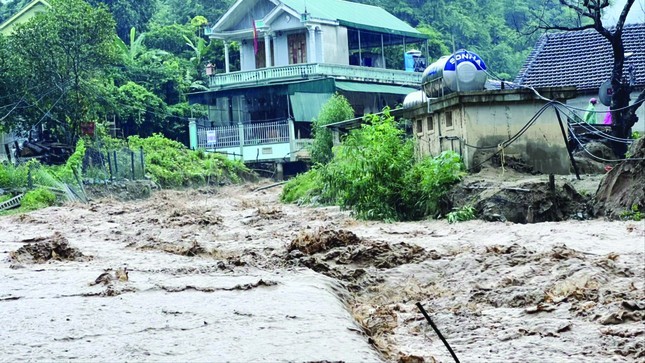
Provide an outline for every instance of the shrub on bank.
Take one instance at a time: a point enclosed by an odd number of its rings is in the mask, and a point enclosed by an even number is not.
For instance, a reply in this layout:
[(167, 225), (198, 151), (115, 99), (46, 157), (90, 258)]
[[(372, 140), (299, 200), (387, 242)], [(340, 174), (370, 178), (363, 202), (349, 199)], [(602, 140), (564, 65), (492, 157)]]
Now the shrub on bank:
[(180, 187), (200, 185), (225, 181), (237, 182), (241, 181), (242, 176), (250, 173), (249, 169), (240, 161), (231, 161), (224, 155), (191, 150), (180, 143), (166, 138), (159, 134), (146, 138), (141, 138), (137, 136), (128, 137), (128, 146), (135, 151), (142, 147), (145, 155), (146, 169), (153, 179), (163, 187)]
[(358, 218), (382, 220), (415, 220), (437, 215), (439, 211), (439, 202), (452, 185), (464, 176), (464, 167), (458, 154), (451, 152), (445, 152), (434, 158), (424, 158), (416, 162), (414, 152), (414, 141), (405, 138), (405, 133), (386, 109), (382, 116), (367, 116), (367, 122), (360, 129), (351, 131), (340, 146), (335, 147), (333, 157), (327, 165), (321, 166), (291, 180), (284, 188), (282, 198), (284, 202), (306, 203), (318, 196), (320, 200), (352, 210)]

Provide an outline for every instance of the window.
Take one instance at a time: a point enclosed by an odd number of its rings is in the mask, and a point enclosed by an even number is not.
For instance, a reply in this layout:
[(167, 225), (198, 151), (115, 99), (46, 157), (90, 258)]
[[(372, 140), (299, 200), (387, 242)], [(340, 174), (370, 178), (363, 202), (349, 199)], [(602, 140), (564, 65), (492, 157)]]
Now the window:
[(434, 130), (434, 121), (432, 116), (428, 116), (426, 119), (426, 125), (428, 132), (433, 132)]
[(453, 112), (451, 111), (445, 113), (445, 122), (446, 128), (452, 128), (453, 126)]
[(422, 119), (417, 119), (416, 122), (416, 131), (417, 133), (421, 133), (423, 132), (423, 128)]

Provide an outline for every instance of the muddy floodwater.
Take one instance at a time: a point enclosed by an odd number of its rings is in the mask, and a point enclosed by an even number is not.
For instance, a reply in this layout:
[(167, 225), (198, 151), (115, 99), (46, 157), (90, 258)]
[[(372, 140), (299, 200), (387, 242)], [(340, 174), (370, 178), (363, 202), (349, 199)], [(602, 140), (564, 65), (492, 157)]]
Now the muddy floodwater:
[(604, 361), (627, 362), (645, 360), (645, 222), (574, 221), (530, 224), (473, 221), (450, 225), (444, 221), (388, 223), (358, 221), (336, 207), (315, 208), (279, 204), (280, 187), (257, 191), (258, 184), (194, 191), (160, 191), (147, 200), (123, 202), (109, 199), (48, 209), (0, 218), (0, 361), (256, 361), (279, 362), (339, 361), (451, 362), (450, 355), (414, 305), (421, 301), (462, 362), (559, 362)]

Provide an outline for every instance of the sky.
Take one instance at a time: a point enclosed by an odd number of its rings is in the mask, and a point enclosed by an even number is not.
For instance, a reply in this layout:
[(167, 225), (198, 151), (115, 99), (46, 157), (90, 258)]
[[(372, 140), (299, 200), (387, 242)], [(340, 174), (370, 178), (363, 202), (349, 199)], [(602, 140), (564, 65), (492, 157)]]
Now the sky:
[[(626, 23), (645, 23), (645, 0), (635, 0), (633, 5), (627, 18)], [(607, 26), (611, 26), (615, 24), (627, 0), (613, 0), (614, 5), (610, 7), (609, 11), (605, 12), (605, 16), (603, 18), (603, 23)]]

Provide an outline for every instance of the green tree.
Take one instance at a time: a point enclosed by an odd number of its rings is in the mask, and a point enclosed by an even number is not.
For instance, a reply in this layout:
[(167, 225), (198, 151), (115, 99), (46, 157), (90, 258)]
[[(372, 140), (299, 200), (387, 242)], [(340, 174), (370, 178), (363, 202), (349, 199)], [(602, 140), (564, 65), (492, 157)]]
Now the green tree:
[(339, 94), (334, 94), (322, 107), (317, 119), (313, 120), (313, 126), (314, 140), (311, 149), (311, 159), (313, 164), (327, 164), (333, 157), (332, 149), (333, 143), (332, 134), (330, 130), (324, 127), (324, 125), (350, 119), (354, 117), (354, 111), (348, 100), (343, 96)]
[(80, 122), (96, 118), (96, 111), (92, 106), (98, 95), (92, 94), (90, 85), (96, 80), (103, 78), (117, 59), (113, 44), (114, 34), (114, 22), (109, 12), (104, 7), (94, 8), (82, 0), (51, 0), (52, 9), (37, 15), (28, 22), (17, 26), (14, 33), (9, 37), (8, 48), (14, 60), (13, 76), (16, 82), (13, 87), (13, 92), (23, 94), (24, 103), (31, 107), (23, 107), (11, 116), (11, 120), (22, 124), (27, 129), (41, 121), (51, 123), (51, 129), (57, 127), (64, 130), (70, 142), (77, 136)]
[(91, 5), (98, 6), (102, 4), (106, 5), (113, 16), (116, 23), (116, 27), (117, 35), (126, 42), (129, 36), (130, 29), (135, 28), (144, 31), (147, 29), (148, 23), (157, 10), (157, 0), (87, 0)]

